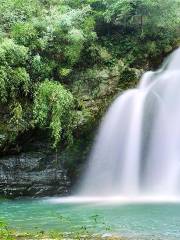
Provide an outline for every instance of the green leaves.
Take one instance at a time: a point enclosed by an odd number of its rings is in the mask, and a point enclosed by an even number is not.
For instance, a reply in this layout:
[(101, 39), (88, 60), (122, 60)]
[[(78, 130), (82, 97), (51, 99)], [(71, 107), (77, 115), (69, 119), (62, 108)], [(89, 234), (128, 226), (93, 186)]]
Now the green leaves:
[[(70, 127), (72, 114), (73, 104), (73, 97), (71, 93), (67, 90), (60, 84), (58, 82), (54, 82), (47, 80), (46, 80), (39, 85), (35, 94), (34, 107), (34, 116), (36, 123), (40, 125), (42, 127), (47, 127), (51, 129), (54, 143), (53, 146), (56, 147), (56, 146), (59, 142), (63, 134), (64, 137), (69, 137), (72, 130)], [(63, 132), (64, 129), (64, 134)]]
[[(58, 0), (49, 1), (31, 0), (3, 0), (0, 7), (0, 29), (2, 33), (0, 37), (0, 74), (0, 105), (6, 104), (10, 112), (8, 122), (11, 126), (14, 120), (15, 124), (12, 131), (14, 136), (20, 132), (32, 126), (32, 124), (27, 124), (24, 116), (30, 115), (29, 123), (33, 122), (31, 115), (28, 111), (33, 108), (34, 120), (34, 126), (39, 126), (43, 128), (49, 128), (52, 133), (53, 141), (55, 147), (59, 143), (60, 139), (72, 141), (72, 120), (73, 98), (72, 94), (61, 85), (61, 82), (65, 82), (69, 76), (73, 73), (74, 67), (78, 62), (84, 48), (84, 44), (90, 41), (95, 37), (94, 28), (95, 23), (91, 14), (91, 8), (89, 4), (78, 2), (76, 6), (70, 1)], [(28, 104), (30, 108), (23, 107)]]
[(29, 47), (36, 43), (34, 43), (37, 39), (38, 32), (37, 31), (32, 23), (28, 22), (21, 22), (13, 25), (11, 29), (11, 37), (15, 39), (15, 41), (19, 44), (21, 44)]
[(118, 25), (132, 26), (136, 27), (140, 26), (139, 30), (141, 31), (143, 29), (147, 34), (150, 31), (151, 34), (157, 34), (157, 29), (164, 28), (168, 30), (171, 30), (177, 27), (180, 22), (180, 18), (179, 14), (180, 8), (180, 4), (178, 0), (173, 1), (169, 0), (166, 1), (162, 0), (123, 0), (117, 0), (119, 1), (111, 0), (104, 0), (103, 3), (105, 4), (106, 8), (104, 15), (107, 22), (111, 22)]
[(129, 18), (129, 16), (133, 8), (132, 3), (132, 1), (126, 0), (117, 0), (119, 1), (113, 0), (104, 0), (103, 2), (105, 5), (107, 10), (105, 11), (104, 15), (107, 22), (111, 22), (112, 21), (116, 23), (121, 22), (121, 21), (124, 22), (124, 18)]
[(40, 1), (36, 0), (2, 0), (0, 6), (0, 25), (5, 31), (9, 31), (12, 25), (13, 25), (18, 22), (23, 22), (28, 20), (34, 16), (39, 15), (41, 11), (41, 6)]
[[(8, 117), (4, 121), (8, 123), (6, 127), (16, 136), (21, 132), (29, 129), (32, 125), (50, 129), (55, 147), (62, 140), (72, 141), (72, 129), (86, 126), (96, 119), (97, 105), (103, 110), (106, 105), (104, 99), (101, 105), (101, 94), (114, 94), (115, 84), (114, 75), (108, 77), (109, 83), (104, 82), (102, 69), (111, 68), (121, 61), (131, 70), (135, 68), (149, 68), (149, 62), (157, 63), (163, 55), (168, 53), (177, 45), (179, 20), (179, 0), (173, 0), (101, 0), (2, 0), (0, 7), (0, 104), (8, 113)], [(135, 82), (135, 76), (128, 71), (124, 71), (120, 79), (122, 88), (127, 88)], [(73, 108), (73, 99), (84, 103), (84, 107), (77, 104), (75, 114)], [(92, 76), (81, 77), (83, 72), (92, 71), (97, 69)], [(77, 87), (79, 93), (72, 90)], [(88, 92), (88, 99), (83, 100)], [(75, 76), (78, 73), (80, 74), (77, 80)], [(70, 93), (70, 88), (73, 94)]]
[(5, 39), (0, 45), (0, 95), (1, 97), (0, 102), (6, 102), (10, 100), (14, 100), (19, 97), (20, 94), (26, 95), (29, 91), (30, 81), (30, 77), (26, 70), (23, 66), (25, 66), (28, 58), (28, 49), (23, 46), (18, 45), (13, 42), (13, 41), (9, 39)]
[(12, 232), (9, 228), (8, 225), (5, 221), (0, 219), (0, 234), (1, 240), (14, 240), (16, 239), (12, 236)]
[(25, 65), (28, 58), (28, 48), (15, 44), (15, 42), (13, 40), (9, 39), (4, 39), (4, 40), (0, 45), (0, 64), (6, 66), (8, 65), (12, 67), (21, 65)]

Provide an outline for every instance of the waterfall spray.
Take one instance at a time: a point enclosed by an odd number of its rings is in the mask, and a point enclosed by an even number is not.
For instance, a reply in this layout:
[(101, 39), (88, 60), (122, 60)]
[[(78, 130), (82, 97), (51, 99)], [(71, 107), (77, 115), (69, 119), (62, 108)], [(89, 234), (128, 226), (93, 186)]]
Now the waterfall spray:
[(104, 197), (117, 196), (144, 196), (148, 195), (155, 196), (178, 196), (180, 188), (179, 184), (180, 180), (180, 47), (167, 58), (162, 66), (158, 71), (145, 73), (136, 89), (126, 91), (117, 98), (111, 106), (104, 118), (94, 144), (91, 154), (89, 158), (88, 165), (78, 191), (78, 196)]

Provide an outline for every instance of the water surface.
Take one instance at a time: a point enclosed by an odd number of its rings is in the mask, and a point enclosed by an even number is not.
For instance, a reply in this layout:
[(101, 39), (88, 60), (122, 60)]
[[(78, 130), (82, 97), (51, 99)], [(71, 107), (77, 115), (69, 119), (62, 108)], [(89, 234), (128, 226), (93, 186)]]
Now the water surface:
[(66, 232), (73, 231), (82, 231), (82, 229), (86, 229), (89, 231), (96, 233), (111, 233), (123, 236), (133, 237), (133, 239), (160, 239), (175, 240), (180, 239), (180, 203), (139, 203), (117, 204), (83, 203), (54, 203), (50, 202), (45, 199), (40, 199), (38, 200), (30, 200), (0, 201), (0, 218), (7, 220), (10, 226), (18, 230), (27, 231), (38, 231), (42, 230), (49, 231), (53, 230)]

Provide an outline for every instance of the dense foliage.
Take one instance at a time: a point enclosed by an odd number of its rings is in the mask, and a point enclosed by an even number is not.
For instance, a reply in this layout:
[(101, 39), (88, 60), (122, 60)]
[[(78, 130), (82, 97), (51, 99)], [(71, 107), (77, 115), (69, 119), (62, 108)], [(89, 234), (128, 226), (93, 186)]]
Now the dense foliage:
[[(171, 51), (177, 44), (179, 33), (179, 29), (180, 15), (179, 17), (180, 2), (177, 0), (172, 1), (170, 0), (165, 1), (161, 0), (112, 0), (104, 0), (103, 2), (105, 9), (103, 14), (105, 22), (109, 23), (109, 32), (110, 38), (106, 38), (105, 45), (110, 47), (116, 57), (123, 57), (124, 61), (134, 67), (145, 66), (146, 64), (151, 65), (159, 63), (165, 54)], [(159, 58), (159, 62), (156, 59)]]
[(91, 128), (108, 104), (118, 91), (135, 85), (143, 68), (147, 69), (158, 65), (162, 58), (179, 45), (179, 27), (180, 19), (179, 15), (180, 5), (179, 0), (154, 0), (38, 0), (2, 0), (0, 7), (0, 107), (1, 111), (0, 132), (0, 145), (2, 149), (5, 144), (14, 142), (20, 134), (25, 133), (30, 129), (35, 128), (49, 129), (51, 133), (54, 147), (61, 141), (71, 143), (74, 135), (79, 136), (79, 131), (86, 131)]
[(49, 121), (49, 126), (52, 131), (52, 134), (54, 138), (54, 147), (58, 143), (61, 137), (62, 127), (66, 127), (64, 134), (65, 135), (67, 136), (70, 141), (71, 135), (71, 133), (69, 127), (71, 123), (72, 115), (73, 97), (71, 93), (65, 89), (64, 89), (62, 85), (56, 82), (52, 81), (45, 80), (45, 81), (41, 83), (38, 87), (36, 94), (34, 108), (34, 114), (36, 122), (39, 123), (41, 127), (42, 127), (46, 126)]

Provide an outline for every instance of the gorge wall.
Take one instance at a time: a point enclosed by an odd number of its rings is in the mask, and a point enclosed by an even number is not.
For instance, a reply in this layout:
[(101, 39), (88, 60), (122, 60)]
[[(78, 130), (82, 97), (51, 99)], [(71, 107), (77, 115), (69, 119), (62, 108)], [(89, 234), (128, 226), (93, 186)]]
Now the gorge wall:
[(36, 147), (34, 151), (23, 152), (15, 155), (8, 155), (0, 157), (0, 196), (7, 197), (12, 197), (10, 198), (25, 196), (35, 197), (44, 196), (61, 195), (65, 195), (69, 192), (71, 183), (69, 176), (68, 178), (67, 170), (64, 165), (62, 161), (57, 157), (55, 153), (46, 150), (44, 145), (44, 148), (38, 149)]

